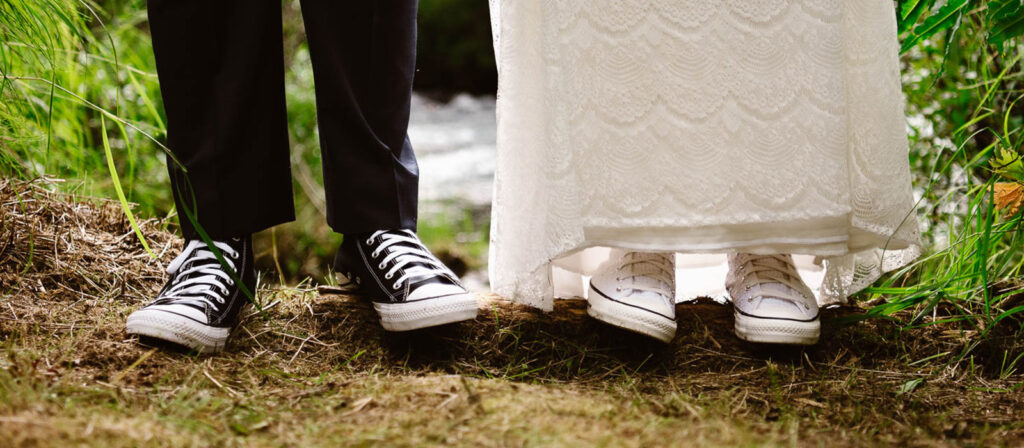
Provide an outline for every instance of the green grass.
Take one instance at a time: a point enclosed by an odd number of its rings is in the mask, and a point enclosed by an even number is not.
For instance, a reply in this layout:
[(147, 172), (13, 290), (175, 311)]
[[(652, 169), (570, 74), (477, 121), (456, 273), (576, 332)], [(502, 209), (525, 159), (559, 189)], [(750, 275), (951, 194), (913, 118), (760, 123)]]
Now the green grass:
[[(910, 326), (940, 325), (972, 333), (972, 342), (958, 350), (956, 360), (963, 363), (969, 353), (991, 337), (1019, 336), (1023, 328), (1017, 319), (1007, 319), (1021, 312), (1020, 299), (1024, 285), (1019, 280), (1024, 261), (1021, 215), (1012, 216), (996, 211), (991, 189), (995, 182), (1020, 182), (1007, 169), (994, 169), (990, 162), (993, 155), (1001, 151), (1011, 159), (1020, 159), (1024, 113), (1020, 107), (1024, 92), (1020, 43), (985, 30), (1004, 30), (1007, 16), (992, 16), (982, 2), (948, 2), (936, 12), (949, 20), (926, 18), (905, 21), (900, 25), (905, 34), (905, 89), (908, 99), (907, 114), (925, 125), (911, 128), (911, 162), (920, 199), (918, 212), (927, 252), (919, 261), (891, 275), (863, 293), (866, 300), (884, 296), (888, 301), (872, 308), (870, 316), (886, 316), (904, 310), (914, 310)], [(935, 2), (902, 1), (901, 18), (914, 18), (913, 6), (923, 7)], [(989, 7), (1002, 3), (988, 2)]]
[(143, 10), (127, 11), (101, 25), (97, 18), (106, 14), (97, 4), (66, 0), (35, 1), (6, 0), (0, 3), (0, 70), (4, 78), (0, 82), (0, 128), (4, 131), (0, 145), (0, 169), (5, 175), (26, 178), (49, 176), (80, 181), (85, 192), (113, 197), (113, 179), (105, 174), (107, 165), (101, 140), (100, 122), (103, 115), (127, 126), (125, 134), (109, 140), (118, 168), (123, 175), (126, 199), (142, 203), (141, 211), (150, 216), (161, 210), (154, 205), (170, 200), (165, 186), (135, 182), (164, 171), (159, 140), (165, 133), (156, 103), (159, 93), (151, 51), (124, 50), (149, 47), (148, 37), (138, 30), (146, 22)]

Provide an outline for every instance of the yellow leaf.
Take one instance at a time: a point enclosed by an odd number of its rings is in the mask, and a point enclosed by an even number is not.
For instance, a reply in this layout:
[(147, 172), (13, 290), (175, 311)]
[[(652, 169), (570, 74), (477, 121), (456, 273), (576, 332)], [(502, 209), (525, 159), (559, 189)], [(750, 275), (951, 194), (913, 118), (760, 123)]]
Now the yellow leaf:
[(994, 184), (994, 198), (996, 210), (1003, 211), (1008, 216), (1012, 216), (1018, 213), (1021, 209), (1024, 202), (1024, 185), (1016, 182), (999, 182)]

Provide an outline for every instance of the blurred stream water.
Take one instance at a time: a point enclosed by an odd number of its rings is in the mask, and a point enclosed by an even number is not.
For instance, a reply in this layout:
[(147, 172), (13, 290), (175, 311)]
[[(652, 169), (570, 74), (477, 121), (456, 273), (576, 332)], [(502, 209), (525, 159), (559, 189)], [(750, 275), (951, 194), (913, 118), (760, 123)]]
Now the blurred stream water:
[(446, 103), (438, 102), (417, 94), (413, 96), (409, 133), (418, 160), (420, 171), (420, 182), (419, 197), (427, 213), (435, 210), (436, 203), (460, 203), (473, 208), (489, 208), (491, 202), (496, 152), (495, 98), (486, 96), (474, 97), (464, 93), (456, 96)]
[[(489, 220), (496, 160), (496, 135), (495, 98), (491, 96), (456, 95), (447, 102), (440, 102), (415, 93), (412, 100), (409, 135), (417, 156), (420, 172), (419, 194), (421, 223), (428, 221), (457, 222), (467, 215), (474, 216), (475, 235), (470, 239), (485, 238)], [(486, 267), (468, 271), (462, 277), (464, 284), (472, 291), (485, 291), (489, 289)], [(486, 263), (486, 253), (484, 253), (477, 264)]]

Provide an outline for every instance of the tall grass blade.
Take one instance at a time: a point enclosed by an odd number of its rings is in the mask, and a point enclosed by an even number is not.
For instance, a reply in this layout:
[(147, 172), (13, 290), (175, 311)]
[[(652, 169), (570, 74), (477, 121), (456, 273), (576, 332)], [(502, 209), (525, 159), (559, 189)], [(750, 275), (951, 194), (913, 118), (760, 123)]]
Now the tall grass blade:
[(157, 258), (156, 254), (151, 251), (140, 228), (137, 223), (133, 213), (123, 191), (115, 165), (113, 155), (109, 141), (107, 129), (105, 122), (105, 117), (101, 114), (101, 135), (109, 172), (120, 203), (125, 214), (131, 226), (143, 247), (146, 251), (153, 259)]

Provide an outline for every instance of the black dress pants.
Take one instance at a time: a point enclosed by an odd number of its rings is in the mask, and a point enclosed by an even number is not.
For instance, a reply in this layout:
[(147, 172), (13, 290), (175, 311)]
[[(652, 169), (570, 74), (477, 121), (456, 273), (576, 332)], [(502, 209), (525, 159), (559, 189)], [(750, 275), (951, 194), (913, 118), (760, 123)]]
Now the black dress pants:
[[(184, 236), (193, 237), (197, 234), (186, 215), (187, 208), (211, 237), (218, 239), (250, 233), (294, 219), (284, 84), (281, 0), (148, 0), (148, 12), (168, 129), (168, 147), (185, 168), (184, 172), (168, 159), (176, 204)], [(301, 5), (315, 77), (319, 133), (324, 172), (328, 224), (337, 232), (351, 234), (396, 228), (416, 229), (418, 168), (407, 134), (415, 58), (417, 0), (302, 0)]]

